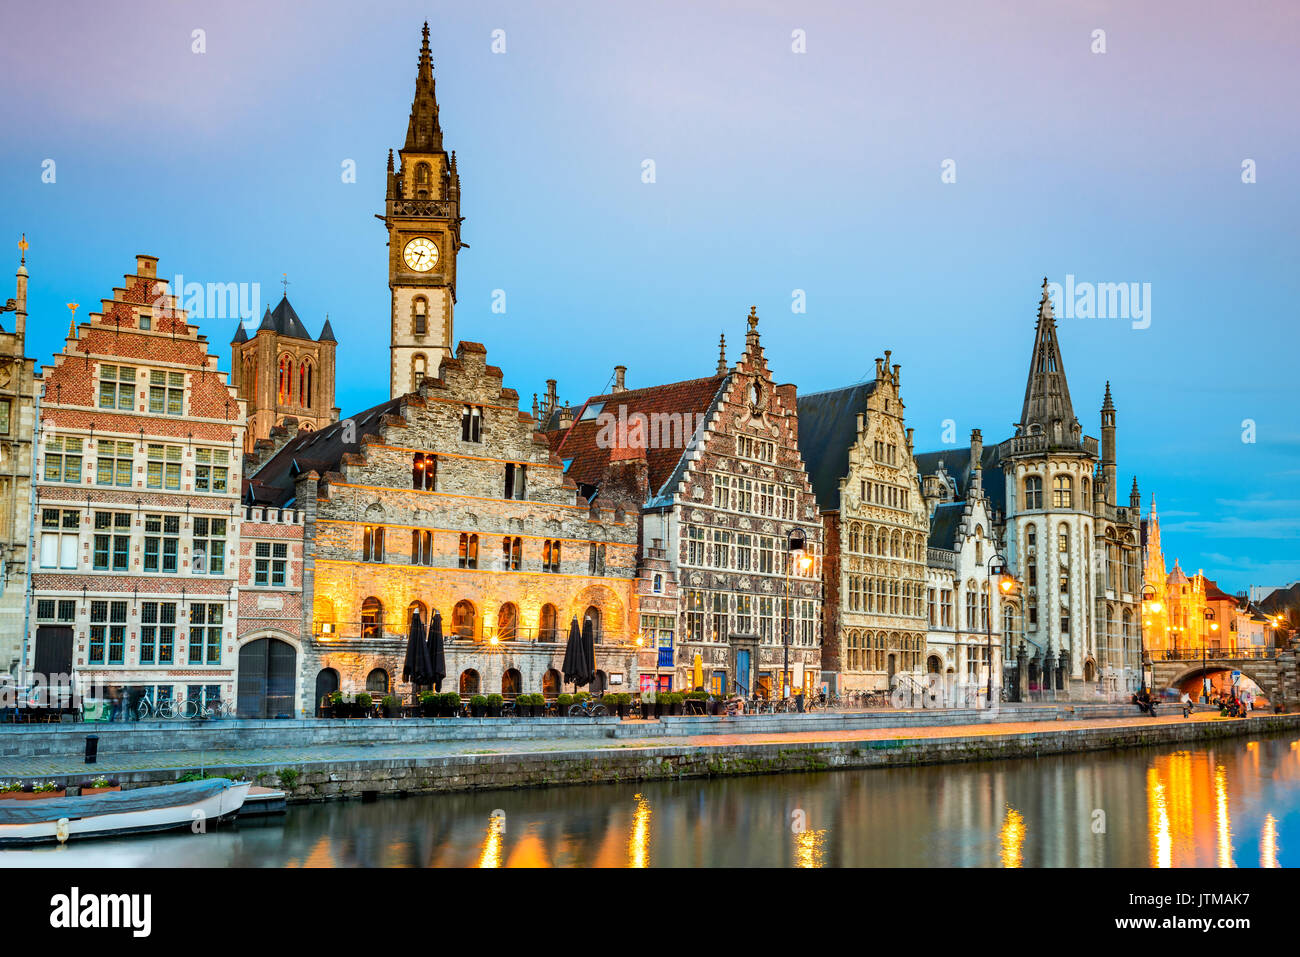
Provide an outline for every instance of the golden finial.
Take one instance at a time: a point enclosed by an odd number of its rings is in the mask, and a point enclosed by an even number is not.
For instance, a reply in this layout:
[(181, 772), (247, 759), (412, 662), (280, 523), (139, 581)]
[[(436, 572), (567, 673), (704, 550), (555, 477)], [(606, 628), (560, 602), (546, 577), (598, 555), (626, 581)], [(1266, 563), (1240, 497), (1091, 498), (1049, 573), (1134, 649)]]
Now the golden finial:
[(21, 264), (25, 264), (25, 253), (29, 245), (25, 238), (25, 232), (24, 231), (18, 245), (21, 255)]
[(758, 318), (756, 312), (756, 306), (751, 306), (750, 313), (748, 319), (749, 329), (752, 331), (756, 331), (758, 322)]

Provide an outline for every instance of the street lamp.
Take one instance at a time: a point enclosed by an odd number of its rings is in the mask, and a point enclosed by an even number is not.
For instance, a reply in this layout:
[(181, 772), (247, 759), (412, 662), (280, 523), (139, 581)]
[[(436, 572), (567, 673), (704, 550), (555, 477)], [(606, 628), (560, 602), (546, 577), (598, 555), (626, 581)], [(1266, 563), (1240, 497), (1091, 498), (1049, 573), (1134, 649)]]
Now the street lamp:
[(1142, 592), (1142, 601), (1144, 617), (1144, 626), (1140, 634), (1140, 691), (1145, 692), (1147, 687), (1147, 670), (1150, 664), (1145, 650), (1145, 631), (1149, 621), (1146, 617), (1147, 613), (1158, 614), (1162, 609), (1161, 603), (1156, 600), (1156, 591), (1152, 585), (1144, 585)]
[(986, 613), (986, 662), (987, 672), (986, 695), (986, 707), (993, 708), (993, 691), (992, 687), (993, 665), (991, 634), (991, 622), (994, 614), (992, 597), (993, 591), (992, 580), (994, 575), (998, 575), (998, 588), (1001, 595), (1008, 595), (1015, 586), (1015, 579), (1006, 572), (1005, 557), (996, 552), (989, 560), (986, 567), (986, 588), (988, 595)]
[(791, 695), (792, 688), (787, 684), (789, 673), (789, 649), (793, 620), (793, 611), (790, 598), (790, 585), (791, 573), (796, 563), (802, 573), (812, 565), (812, 558), (807, 553), (807, 543), (805, 534), (801, 528), (795, 527), (789, 532), (787, 541), (788, 549), (788, 557), (786, 567), (786, 626), (784, 636), (784, 655), (782, 679), (783, 700)]
[[(1208, 703), (1209, 688), (1208, 673), (1206, 666), (1208, 635), (1203, 635), (1202, 645), (1203, 701)], [(1207, 608), (1204, 613), (1204, 618), (1209, 623), (1208, 627), (1211, 632), (1217, 632), (1218, 628), (1218, 624), (1214, 621), (1215, 615), (1213, 610)]]

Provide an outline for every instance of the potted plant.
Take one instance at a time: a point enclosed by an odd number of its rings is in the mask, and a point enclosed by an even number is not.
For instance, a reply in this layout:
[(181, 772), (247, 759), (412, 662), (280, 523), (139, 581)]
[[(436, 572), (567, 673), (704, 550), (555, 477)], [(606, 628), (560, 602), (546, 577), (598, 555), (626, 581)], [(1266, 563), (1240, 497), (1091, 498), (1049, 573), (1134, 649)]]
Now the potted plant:
[(373, 717), (373, 697), (367, 692), (361, 692), (356, 697), (356, 716), (366, 718)]
[(681, 715), (683, 712), (684, 695), (679, 692), (669, 692), (659, 697), (668, 708), (662, 714)]
[(427, 717), (434, 717), (438, 715), (441, 704), (441, 696), (430, 690), (425, 690), (418, 693), (418, 700), (422, 716)]
[(440, 716), (449, 718), (460, 716), (462, 709), (462, 700), (459, 692), (445, 692), (440, 695), (439, 708), (439, 712)]
[(620, 719), (625, 717), (627, 706), (630, 701), (630, 695), (622, 693), (609, 693), (604, 695), (602, 700), (610, 712), (617, 715)]
[(487, 698), (481, 694), (476, 694), (470, 697), (470, 705), (472, 717), (481, 718), (486, 714), (487, 706)]
[(647, 720), (656, 717), (656, 690), (652, 687), (643, 689), (640, 693), (640, 712), (641, 718)]
[(500, 694), (493, 693), (488, 695), (486, 699), (487, 713), (489, 717), (500, 717), (502, 708), (504, 704), (504, 697)]
[(120, 791), (121, 787), (117, 780), (101, 775), (80, 785), (80, 792), (82, 796), (86, 796), (111, 792)]
[(57, 784), (53, 781), (24, 783), (19, 792), (9, 794), (8, 796), (20, 800), (32, 800), (64, 797), (67, 793), (65, 787)]
[(0, 783), (0, 799), (16, 798), (22, 791), (22, 785), (20, 781), (15, 780), (10, 782)]
[(399, 699), (395, 696), (390, 694), (383, 697), (382, 702), (382, 710), (385, 718), (401, 718), (401, 704)]
[(573, 696), (567, 693), (560, 693), (557, 698), (557, 717), (563, 717), (567, 716), (568, 710), (574, 702)]
[(326, 707), (326, 717), (344, 717), (341, 708), (344, 699), (341, 691), (334, 691), (329, 694), (327, 698), (328, 703)]

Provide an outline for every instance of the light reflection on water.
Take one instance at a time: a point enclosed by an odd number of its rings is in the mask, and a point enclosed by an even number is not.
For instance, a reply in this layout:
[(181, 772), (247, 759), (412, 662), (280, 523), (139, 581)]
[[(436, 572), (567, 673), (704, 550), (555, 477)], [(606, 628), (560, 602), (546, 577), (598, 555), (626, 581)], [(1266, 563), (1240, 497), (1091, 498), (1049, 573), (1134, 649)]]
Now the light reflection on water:
[(297, 806), (284, 818), (223, 828), (203, 836), (182, 834), (75, 843), (62, 848), (0, 852), (0, 866), (566, 867), (1125, 866), (1179, 867), (1288, 866), (1300, 859), (1287, 853), (1300, 829), (1300, 740), (1281, 736), (1185, 749), (1154, 749), (979, 764), (478, 793)]

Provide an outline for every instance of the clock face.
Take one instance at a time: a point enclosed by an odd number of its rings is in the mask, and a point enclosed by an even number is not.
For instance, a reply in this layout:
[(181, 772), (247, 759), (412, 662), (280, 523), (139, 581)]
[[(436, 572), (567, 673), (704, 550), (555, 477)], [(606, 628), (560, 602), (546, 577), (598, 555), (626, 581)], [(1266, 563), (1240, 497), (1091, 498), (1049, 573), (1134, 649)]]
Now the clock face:
[(403, 254), (404, 261), (409, 268), (416, 271), (423, 272), (432, 269), (438, 260), (438, 248), (429, 238), (418, 237), (411, 240), (406, 244)]

